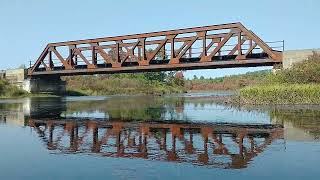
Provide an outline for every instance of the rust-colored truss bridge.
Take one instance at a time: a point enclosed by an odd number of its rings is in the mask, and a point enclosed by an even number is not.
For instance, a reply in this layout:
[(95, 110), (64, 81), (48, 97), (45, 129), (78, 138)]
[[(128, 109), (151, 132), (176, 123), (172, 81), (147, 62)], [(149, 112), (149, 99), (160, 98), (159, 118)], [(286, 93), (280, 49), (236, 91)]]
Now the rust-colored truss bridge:
[(175, 70), (188, 69), (207, 69), (237, 67), (271, 66), (282, 62), (282, 57), (283, 41), (265, 43), (255, 34), (246, 28), (240, 23), (225, 24), (199, 27), (148, 33), (110, 37), (73, 41), (55, 43), (51, 43), (47, 45), (36, 62), (28, 69), (28, 76), (45, 75), (58, 75), (62, 76), (88, 74), (134, 72)]

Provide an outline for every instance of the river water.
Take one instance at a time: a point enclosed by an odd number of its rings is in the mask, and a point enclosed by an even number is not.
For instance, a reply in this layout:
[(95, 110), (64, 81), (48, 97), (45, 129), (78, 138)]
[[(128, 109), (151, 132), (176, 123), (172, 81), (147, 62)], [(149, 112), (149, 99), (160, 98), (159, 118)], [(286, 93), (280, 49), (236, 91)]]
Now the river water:
[(216, 102), (214, 97), (229, 94), (228, 92), (213, 93), (194, 93), (156, 97), (152, 96), (122, 96), (88, 97), (34, 98), (30, 98), (11, 100), (0, 100), (0, 179), (141, 179), (283, 179), (296, 179), (307, 178), (308, 180), (320, 178), (320, 108), (316, 106), (243, 107), (234, 107)]

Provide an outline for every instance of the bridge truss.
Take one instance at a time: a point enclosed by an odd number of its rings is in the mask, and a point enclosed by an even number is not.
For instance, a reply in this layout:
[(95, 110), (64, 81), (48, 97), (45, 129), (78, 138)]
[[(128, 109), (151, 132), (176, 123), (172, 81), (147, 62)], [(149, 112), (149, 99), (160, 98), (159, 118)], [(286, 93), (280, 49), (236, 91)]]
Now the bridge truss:
[(109, 73), (155, 71), (189, 69), (206, 69), (236, 67), (266, 66), (281, 63), (282, 59), (282, 44), (275, 47), (271, 47), (270, 43), (266, 43), (259, 38), (256, 34), (246, 28), (240, 23), (225, 24), (157, 32), (92, 39), (65, 42), (51, 43), (47, 45), (36, 62), (28, 69), (28, 75), (32, 76), (41, 75), (75, 75), (86, 74)]

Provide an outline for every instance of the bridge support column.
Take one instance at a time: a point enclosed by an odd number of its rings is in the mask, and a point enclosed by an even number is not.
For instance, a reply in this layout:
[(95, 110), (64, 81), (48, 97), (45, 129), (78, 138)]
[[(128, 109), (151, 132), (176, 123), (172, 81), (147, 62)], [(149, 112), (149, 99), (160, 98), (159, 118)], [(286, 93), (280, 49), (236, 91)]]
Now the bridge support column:
[(49, 76), (51, 77), (45, 77), (29, 78), (25, 79), (23, 83), (23, 89), (28, 92), (31, 93), (42, 93), (58, 95), (62, 95), (66, 93), (66, 82), (61, 80), (62, 79), (58, 76), (52, 76), (54, 77)]

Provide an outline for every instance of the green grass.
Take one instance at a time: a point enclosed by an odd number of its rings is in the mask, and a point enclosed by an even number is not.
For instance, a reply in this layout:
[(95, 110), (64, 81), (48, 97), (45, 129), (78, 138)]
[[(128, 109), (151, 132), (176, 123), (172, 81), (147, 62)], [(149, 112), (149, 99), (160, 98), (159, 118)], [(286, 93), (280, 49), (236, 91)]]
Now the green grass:
[(13, 85), (10, 85), (7, 81), (0, 79), (0, 98), (6, 98), (19, 97), (23, 97), (27, 95), (28, 93), (26, 91), (22, 90), (17, 87)]
[(238, 98), (240, 103), (245, 104), (320, 104), (320, 84), (274, 84), (272, 85), (264, 85), (248, 87), (242, 89), (238, 91)]
[(292, 68), (284, 70), (279, 71), (275, 74), (269, 74), (264, 82), (259, 85), (251, 86), (243, 88), (238, 91), (235, 99), (240, 103), (245, 104), (320, 104), (320, 55), (314, 52), (313, 55), (309, 56), (306, 60), (300, 63), (295, 64)]

